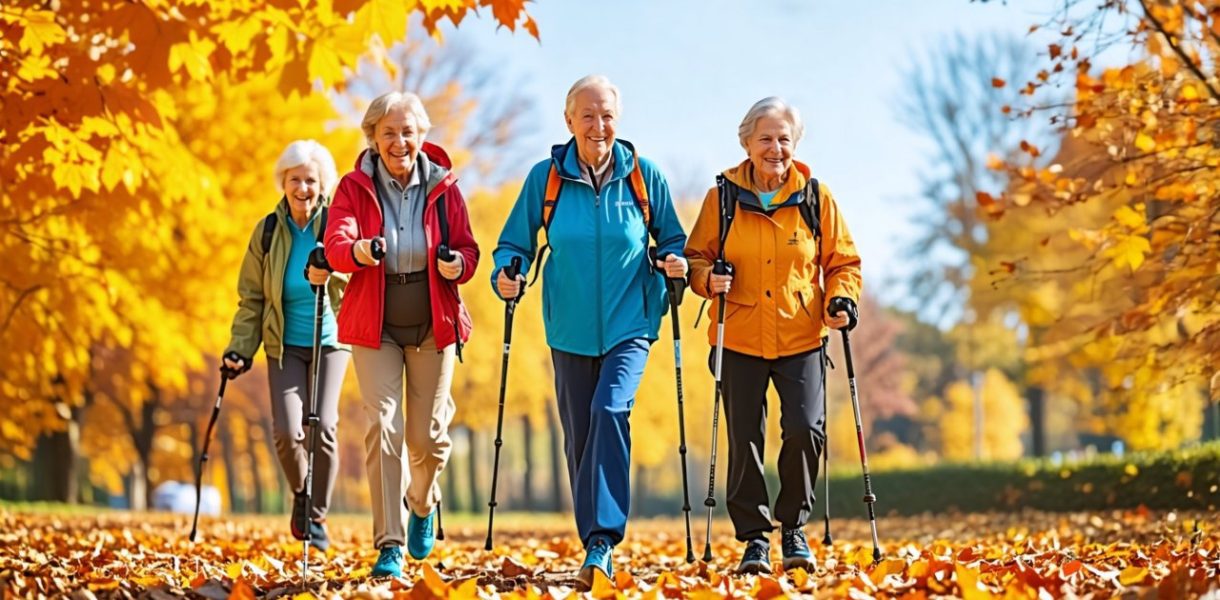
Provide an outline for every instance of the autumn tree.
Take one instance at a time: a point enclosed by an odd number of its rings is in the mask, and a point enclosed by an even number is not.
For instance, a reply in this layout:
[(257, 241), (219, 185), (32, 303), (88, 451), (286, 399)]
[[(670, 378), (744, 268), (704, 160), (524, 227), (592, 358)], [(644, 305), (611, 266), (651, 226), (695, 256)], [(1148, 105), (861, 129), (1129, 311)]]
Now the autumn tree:
[[(1067, 236), (1082, 252), (1074, 280), (1059, 290), (1072, 310), (1042, 343), (1044, 350), (1098, 368), (1100, 389), (1111, 407), (1110, 426), (1136, 447), (1171, 447), (1198, 437), (1206, 386), (1220, 357), (1220, 280), (1215, 276), (1220, 255), (1220, 200), (1215, 192), (1220, 154), (1218, 59), (1220, 55), (1220, 5), (1215, 2), (1160, 2), (1108, 0), (1086, 14), (1070, 1), (1048, 26), (1059, 38), (1048, 47), (1044, 76), (1029, 81), (1023, 89), (1032, 92), (1048, 86), (1070, 87), (1076, 94), (1070, 105), (1031, 112), (1032, 119), (1053, 118), (1063, 124), (1063, 134), (1086, 148), (1074, 160), (1043, 166), (1030, 159), (1006, 161), (1005, 171), (1016, 183), (991, 212), (1005, 215), (1000, 226), (1017, 227), (1007, 215), (1025, 204), (1057, 216), (1081, 205), (1096, 213), (1096, 219), (1081, 224), (1062, 219), (1056, 237)], [(1102, 70), (1094, 67), (1095, 56), (1110, 47), (1128, 50), (1128, 61)], [(1023, 280), (1040, 278), (1045, 271), (1034, 261), (1017, 260), (1005, 267)]]
[(0, 247), (12, 265), (0, 278), (0, 370), (6, 374), (0, 397), (19, 408), (0, 415), (2, 449), (26, 458), (41, 432), (65, 430), (73, 421), (73, 410), (85, 404), (95, 347), (143, 348), (133, 370), (147, 372), (142, 383), (150, 398), (184, 394), (188, 374), (205, 366), (198, 348), (215, 348), (220, 336), (213, 329), (196, 336), (191, 324), (215, 317), (217, 289), (187, 275), (198, 265), (209, 265), (212, 228), (228, 207), (204, 152), (189, 149), (177, 125), (182, 95), (200, 85), (268, 81), (283, 94), (307, 95), (315, 84), (326, 90), (342, 82), (363, 55), (382, 56), (386, 47), (404, 35), (409, 14), (422, 13), (425, 28), (433, 32), (442, 18), (458, 23), (471, 9), (489, 5), (496, 20), (512, 29), (520, 25), (537, 34), (533, 22), (518, 3), (487, 0), (414, 4), (354, 0), (309, 7), (296, 3), (155, 5), (104, 0), (90, 3), (11, 3), (0, 8), (0, 72), (3, 76), (0, 171)]

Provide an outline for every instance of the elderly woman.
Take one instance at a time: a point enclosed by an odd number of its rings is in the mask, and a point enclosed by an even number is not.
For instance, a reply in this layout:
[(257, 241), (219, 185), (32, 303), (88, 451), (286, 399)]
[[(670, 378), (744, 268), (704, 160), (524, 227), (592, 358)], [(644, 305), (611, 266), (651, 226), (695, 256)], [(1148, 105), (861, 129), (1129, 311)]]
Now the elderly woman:
[[(291, 528), (294, 538), (303, 540), (309, 532), (311, 544), (324, 551), (330, 544), (324, 524), (339, 467), (337, 434), (339, 392), (351, 352), (336, 339), (336, 319), (347, 278), (307, 265), (308, 256), (323, 235), (328, 192), (333, 191), (337, 175), (334, 161), (327, 149), (312, 139), (289, 143), (275, 165), (274, 182), (282, 196), (272, 213), (259, 222), (251, 236), (238, 279), (239, 306), (231, 326), (231, 339), (222, 359), (227, 372), (234, 376), (248, 371), (260, 343), (267, 357), (275, 444), (281, 466), (294, 494)], [(308, 442), (302, 420), (308, 411), (312, 390), (312, 350), (314, 343), (315, 293), (310, 287), (326, 285), (330, 302), (324, 306), (320, 343), (318, 412), (321, 429), (315, 456), (311, 514), (307, 514), (305, 487)]]
[[(831, 190), (814, 179), (808, 166), (792, 159), (804, 131), (799, 112), (779, 98), (768, 97), (752, 106), (739, 126), (738, 135), (748, 159), (722, 173), (723, 183), (708, 192), (684, 253), (691, 262), (691, 287), (699, 296), (726, 300), (721, 378), (729, 440), (727, 506), (738, 540), (747, 543), (738, 572), (770, 572), (769, 540), (773, 517), (781, 524), (784, 569), (814, 567), (803, 529), (814, 504), (814, 485), (824, 441), (826, 343), (829, 329), (854, 325), (855, 306), (861, 293), (860, 260)], [(781, 489), (771, 513), (763, 466), (768, 381), (778, 391), (782, 440), (778, 463)], [(713, 273), (716, 260), (722, 258), (732, 267), (727, 274)], [(714, 346), (716, 323), (710, 324), (709, 338)]]
[(365, 438), (367, 471), (374, 522), (374, 544), (381, 552), (372, 572), (373, 576), (401, 576), (403, 544), (415, 559), (427, 558), (435, 542), (434, 523), (441, 492), (436, 480), (448, 461), (451, 444), (448, 429), (456, 408), (450, 394), (455, 357), (471, 331), (470, 319), (458, 293), (458, 285), (471, 279), (480, 253), (472, 235), (466, 207), (448, 156), (441, 148), (424, 141), (431, 125), (420, 99), (415, 94), (390, 92), (372, 101), (361, 124), (369, 146), (339, 185), (326, 234), (326, 257), (334, 270), (352, 273), (344, 309), (339, 317), (339, 340), (352, 345), (357, 379), (370, 425)]
[[(654, 164), (640, 156), (629, 142), (615, 139), (621, 106), (618, 89), (603, 76), (588, 76), (577, 81), (568, 92), (564, 117), (573, 139), (552, 148), (551, 156), (533, 166), (500, 236), (494, 255), (493, 286), (502, 298), (516, 298), (538, 250), (537, 233), (543, 228), (552, 254), (543, 266), (542, 306), (547, 341), (551, 349), (577, 528), (587, 554), (579, 576), (590, 584), (596, 569), (612, 576), (612, 547), (623, 539), (629, 506), (630, 427), (629, 416), (652, 341), (656, 341), (660, 320), (667, 307), (662, 272), (671, 277), (684, 277), (688, 266), (681, 253), (686, 238), (676, 217), (666, 181)], [(516, 256), (522, 259), (522, 275), (510, 280), (503, 270)], [(661, 259), (652, 265), (647, 257), (650, 238), (656, 241)]]

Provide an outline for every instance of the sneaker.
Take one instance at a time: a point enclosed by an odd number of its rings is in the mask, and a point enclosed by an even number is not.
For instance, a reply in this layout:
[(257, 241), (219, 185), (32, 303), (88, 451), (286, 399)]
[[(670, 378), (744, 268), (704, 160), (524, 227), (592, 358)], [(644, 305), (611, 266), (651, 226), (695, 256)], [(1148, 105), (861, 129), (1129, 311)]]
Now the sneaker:
[(292, 536), (298, 540), (304, 540), (306, 537), (306, 532), (309, 527), (309, 521), (307, 513), (308, 507), (307, 508), (308, 498), (304, 493), (294, 493), (293, 505), (290, 524)]
[(767, 540), (763, 538), (757, 538), (748, 541), (740, 563), (736, 570), (736, 574), (746, 574), (771, 573), (770, 554), (769, 544)]
[(807, 542), (803, 529), (799, 528), (793, 529), (784, 529), (782, 533), (782, 542), (783, 566), (785, 570), (800, 568), (812, 573), (816, 566)]
[(381, 548), (379, 557), (372, 570), (371, 575), (374, 577), (402, 577), (402, 569), (403, 558), (400, 546), (391, 545)]
[(435, 531), (434, 527), (435, 517), (435, 509), (425, 517), (419, 517), (413, 512), (409, 512), (407, 539), (407, 546), (410, 556), (417, 560), (423, 560), (431, 553), (435, 540)]
[(310, 529), (310, 545), (319, 550), (325, 552), (329, 547), (329, 537), (324, 522), (311, 520), (309, 525)]
[(586, 558), (578, 574), (578, 579), (588, 587), (592, 588), (595, 576), (595, 570), (600, 570), (608, 579), (613, 580), (612, 551), (613, 547), (607, 537), (598, 535), (593, 537), (586, 549)]

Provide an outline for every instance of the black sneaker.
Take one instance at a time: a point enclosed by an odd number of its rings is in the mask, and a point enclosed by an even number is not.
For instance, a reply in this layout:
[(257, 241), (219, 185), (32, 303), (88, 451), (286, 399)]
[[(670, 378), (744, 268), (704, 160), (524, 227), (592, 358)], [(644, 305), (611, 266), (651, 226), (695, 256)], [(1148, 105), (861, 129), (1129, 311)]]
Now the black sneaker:
[(306, 537), (306, 532), (309, 525), (309, 521), (307, 513), (307, 496), (302, 493), (294, 493), (293, 506), (290, 525), (293, 537), (298, 540), (304, 540)]
[(769, 555), (769, 544), (766, 539), (759, 538), (748, 541), (740, 563), (736, 570), (736, 574), (744, 574), (771, 573), (771, 567)]
[(808, 572), (812, 572), (816, 566), (802, 528), (793, 529), (783, 529), (782, 534), (782, 542), (783, 566), (785, 570), (801, 568)]

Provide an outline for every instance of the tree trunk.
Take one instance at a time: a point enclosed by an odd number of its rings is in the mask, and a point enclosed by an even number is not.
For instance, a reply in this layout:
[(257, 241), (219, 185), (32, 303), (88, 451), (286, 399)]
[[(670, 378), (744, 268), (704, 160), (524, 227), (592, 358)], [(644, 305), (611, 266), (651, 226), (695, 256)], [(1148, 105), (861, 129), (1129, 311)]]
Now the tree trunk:
[(466, 431), (469, 442), (468, 446), (470, 451), (468, 465), (468, 483), (469, 501), (473, 511), (477, 511), (482, 502), (479, 493), (479, 488), (478, 465), (481, 454), (479, 443), (480, 434), (467, 426)]
[(448, 475), (444, 477), (444, 499), (445, 507), (447, 511), (457, 512), (463, 510), (467, 510), (474, 512), (474, 507), (465, 508), (460, 505), (458, 498), (458, 488), (457, 484), (458, 478), (454, 462), (451, 458), (450, 464), (446, 468)]
[(130, 501), (132, 510), (146, 510), (150, 504), (152, 493), (149, 469), (155, 436), (158, 428), (154, 417), (162, 402), (162, 392), (155, 386), (151, 386), (151, 393), (140, 408), (140, 417), (138, 423), (129, 409), (119, 404), (128, 426), (137, 457), (132, 472), (133, 478)]
[(532, 450), (533, 446), (534, 433), (530, 419), (528, 415), (523, 415), (522, 420), (523, 440), (524, 462), (524, 467), (522, 491), (522, 503), (526, 511), (535, 511), (533, 492), (534, 469), (533, 454)]
[(146, 469), (146, 463), (142, 460), (138, 459), (133, 462), (129, 476), (130, 482), (128, 489), (128, 504), (130, 509), (134, 511), (143, 511), (148, 509), (148, 475)]
[(1031, 434), (1032, 456), (1040, 458), (1046, 456), (1045, 406), (1045, 390), (1039, 386), (1031, 386), (1028, 391), (1029, 415), (1031, 426)]
[(549, 442), (551, 497), (550, 507), (553, 512), (563, 512), (565, 504), (571, 500), (565, 501), (564, 484), (568, 479), (564, 463), (565, 458), (561, 449), (562, 435), (558, 422), (558, 418), (556, 414), (556, 407), (550, 403), (547, 410), (547, 425)]
[(49, 501), (76, 504), (80, 497), (79, 483), (81, 462), (80, 455), (80, 435), (86, 411), (94, 396), (86, 392), (83, 405), (69, 408), (61, 400), (57, 408), (65, 408), (69, 415), (64, 430), (42, 435), (35, 446), (34, 465), (35, 498)]

